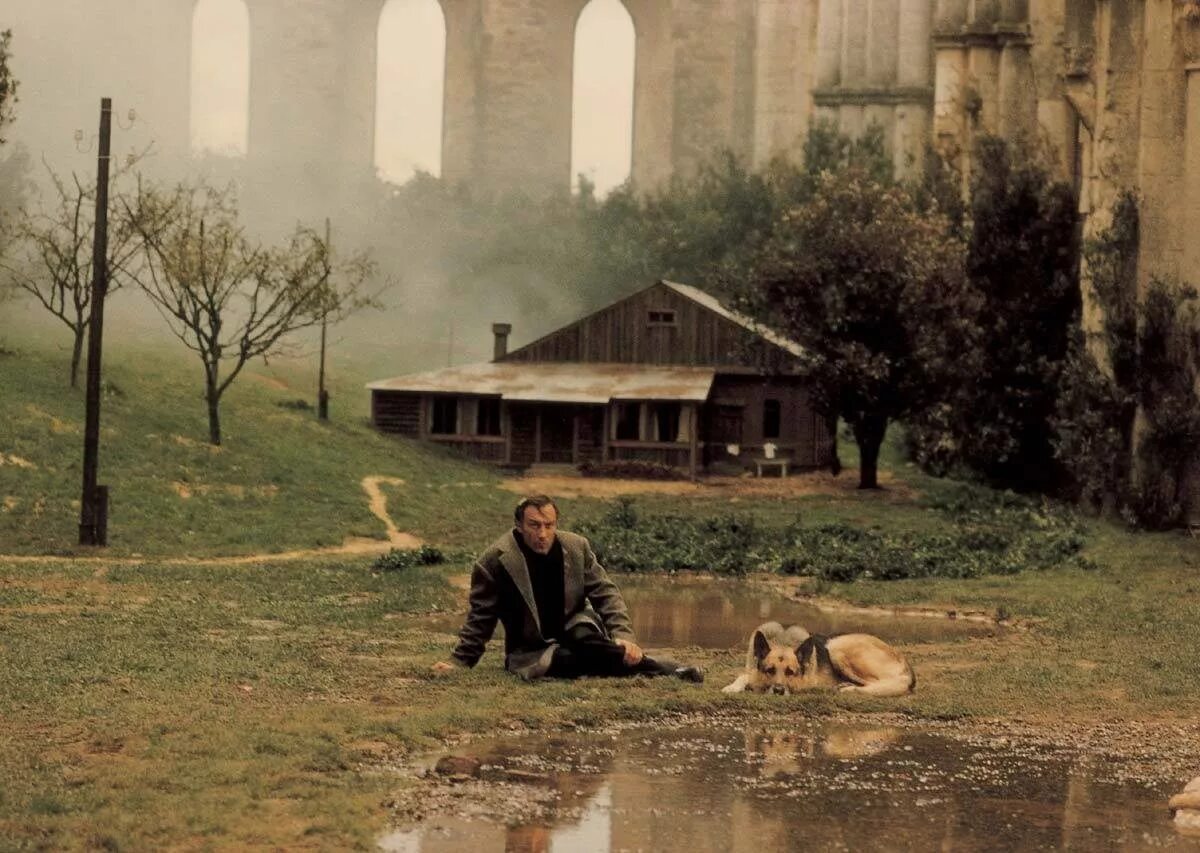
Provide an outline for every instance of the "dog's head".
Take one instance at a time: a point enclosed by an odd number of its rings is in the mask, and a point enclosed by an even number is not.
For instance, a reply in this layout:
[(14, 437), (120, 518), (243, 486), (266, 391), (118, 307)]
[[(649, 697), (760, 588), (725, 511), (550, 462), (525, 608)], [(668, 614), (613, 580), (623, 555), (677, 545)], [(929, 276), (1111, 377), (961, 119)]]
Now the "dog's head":
[(756, 668), (755, 678), (751, 681), (753, 688), (760, 692), (770, 692), (776, 694), (789, 694), (800, 690), (802, 686), (801, 681), (802, 668), (798, 649), (786, 645), (773, 642), (760, 630), (756, 630), (753, 636), (752, 645)]

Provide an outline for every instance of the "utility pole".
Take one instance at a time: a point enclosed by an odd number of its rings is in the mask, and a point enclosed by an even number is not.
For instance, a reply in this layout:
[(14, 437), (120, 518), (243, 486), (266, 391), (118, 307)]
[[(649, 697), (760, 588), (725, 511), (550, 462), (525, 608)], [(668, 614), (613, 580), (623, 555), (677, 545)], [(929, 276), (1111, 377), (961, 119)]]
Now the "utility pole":
[(93, 254), (93, 274), (88, 339), (85, 431), (79, 545), (107, 545), (108, 487), (97, 485), (103, 319), (104, 305), (108, 288), (107, 241), (108, 188), (109, 178), (112, 102), (108, 97), (102, 99), (99, 138), (99, 150)]
[[(326, 348), (327, 312), (322, 314), (318, 386), (318, 418), (323, 421), (328, 421), (328, 404), (329, 396), (325, 386), (325, 368)], [(327, 269), (332, 262), (331, 253), (331, 231), (330, 220), (326, 216), (325, 223), (325, 245)], [(328, 285), (328, 273), (327, 271), (325, 284)]]

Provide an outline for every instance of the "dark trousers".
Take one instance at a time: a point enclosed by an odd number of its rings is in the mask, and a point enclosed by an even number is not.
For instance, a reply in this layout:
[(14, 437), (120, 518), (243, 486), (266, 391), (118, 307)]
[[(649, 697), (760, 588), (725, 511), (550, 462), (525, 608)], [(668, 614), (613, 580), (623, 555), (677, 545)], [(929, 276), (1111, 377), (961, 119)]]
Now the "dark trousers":
[(621, 677), (635, 675), (671, 675), (679, 665), (671, 661), (655, 660), (646, 656), (635, 666), (627, 666), (624, 661), (624, 648), (604, 635), (591, 624), (580, 624), (571, 629), (553, 653), (547, 677), (571, 679), (586, 676)]

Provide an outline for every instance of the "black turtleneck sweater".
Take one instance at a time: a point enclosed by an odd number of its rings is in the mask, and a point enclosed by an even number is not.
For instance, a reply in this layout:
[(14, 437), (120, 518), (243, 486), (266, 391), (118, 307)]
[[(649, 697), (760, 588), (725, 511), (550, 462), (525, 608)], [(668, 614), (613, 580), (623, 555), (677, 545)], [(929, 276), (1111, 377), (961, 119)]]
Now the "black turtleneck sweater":
[(561, 639), (565, 621), (564, 561), (561, 543), (556, 537), (550, 551), (543, 556), (527, 546), (519, 532), (514, 529), (513, 535), (523, 555), (528, 568), (542, 634), (545, 640)]

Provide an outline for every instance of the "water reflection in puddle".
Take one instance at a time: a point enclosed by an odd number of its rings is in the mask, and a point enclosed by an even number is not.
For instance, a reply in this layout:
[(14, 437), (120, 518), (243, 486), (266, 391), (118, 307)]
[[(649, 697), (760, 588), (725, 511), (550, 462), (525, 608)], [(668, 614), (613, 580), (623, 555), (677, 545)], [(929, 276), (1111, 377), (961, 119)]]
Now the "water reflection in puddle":
[(881, 726), (865, 728), (799, 720), (794, 729), (764, 729), (747, 733), (727, 725), (665, 731), (567, 735), (504, 741), (478, 747), (469, 755), (479, 760), (478, 779), (453, 785), (440, 779), (422, 796), (445, 803), (417, 828), (396, 831), (379, 840), (381, 849), (408, 853), (454, 851), (662, 851), (917, 850), (1197, 850), (1196, 843), (1174, 833), (1164, 804), (1169, 791), (1114, 780), (1113, 768), (1100, 760), (1051, 749), (969, 742), (940, 734)]
[[(744, 648), (752, 629), (767, 620), (804, 625), (810, 632), (828, 634), (866, 631), (896, 643), (936, 642), (992, 634), (1002, 629), (985, 623), (916, 617), (896, 617), (825, 613), (812, 606), (736, 580), (633, 575), (615, 577), (629, 606), (635, 632), (643, 644), (651, 648), (694, 646), (718, 649)], [(443, 614), (428, 620), (432, 629), (457, 633), (465, 614)]]

